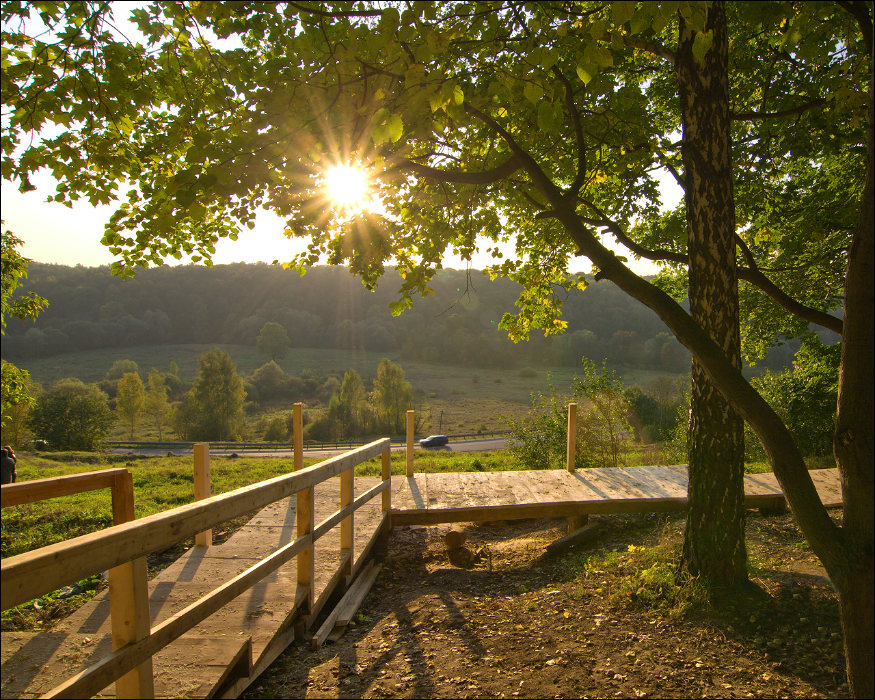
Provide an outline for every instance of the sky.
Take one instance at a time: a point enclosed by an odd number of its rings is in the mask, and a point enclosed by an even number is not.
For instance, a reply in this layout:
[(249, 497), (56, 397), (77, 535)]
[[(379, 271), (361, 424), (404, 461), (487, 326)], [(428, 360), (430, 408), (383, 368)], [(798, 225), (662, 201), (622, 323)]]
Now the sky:
[[(46, 202), (46, 198), (54, 191), (53, 177), (40, 174), (31, 179), (37, 190), (21, 194), (15, 184), (3, 180), (0, 190), (0, 208), (5, 227), (23, 241), (21, 252), (25, 257), (37, 262), (90, 267), (111, 264), (116, 258), (100, 243), (104, 225), (114, 211), (114, 206), (92, 206), (83, 200), (75, 204), (72, 209), (56, 202)], [(260, 213), (252, 230), (243, 229), (236, 241), (221, 238), (212, 259), (214, 264), (288, 261), (306, 245), (304, 241), (288, 239), (282, 234), (283, 220), (265, 210)], [(682, 197), (681, 191), (670, 177), (662, 181), (663, 204), (672, 208)], [(647, 261), (636, 261), (629, 255), (629, 266), (639, 274), (655, 274), (657, 267)], [(445, 268), (465, 269), (467, 263), (457, 256), (449, 256), (442, 263)], [(571, 272), (589, 272), (590, 264), (586, 259), (580, 258), (572, 262)], [(490, 255), (485, 254), (474, 258), (471, 267), (481, 269), (493, 261)], [(186, 264), (185, 256), (181, 261), (170, 259), (167, 264)]]

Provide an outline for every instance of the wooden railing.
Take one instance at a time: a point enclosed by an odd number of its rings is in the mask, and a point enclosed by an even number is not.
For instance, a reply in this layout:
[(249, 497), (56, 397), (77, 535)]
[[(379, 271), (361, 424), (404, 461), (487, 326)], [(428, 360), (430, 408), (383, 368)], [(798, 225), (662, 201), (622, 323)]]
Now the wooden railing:
[[(299, 601), (304, 613), (312, 612), (314, 597), (314, 542), (339, 523), (341, 527), (341, 569), (349, 571), (352, 563), (353, 513), (378, 494), (382, 494), (383, 525), (388, 520), (390, 508), (390, 439), (384, 438), (307, 468), (202, 500), (3, 560), (0, 598), (4, 610), (98, 572), (135, 561), (149, 553), (162, 550), (215, 526), (287, 497), (297, 495), (297, 526), (296, 539), (149, 630), (148, 604), (138, 623), (146, 622), (146, 633), (142, 638), (132, 641), (48, 692), (43, 697), (84, 697), (91, 696), (150, 660), (153, 655), (294, 557), (298, 557), (297, 568)], [(314, 486), (336, 475), (341, 477), (340, 509), (318, 525), (314, 523)], [(382, 482), (355, 499), (353, 486), (354, 467), (378, 455), (382, 456)], [(129, 698), (152, 694), (151, 673), (149, 687), (125, 693)], [(301, 442), (295, 445), (295, 466), (301, 465)]]
[[(116, 526), (135, 520), (133, 482), (131, 473), (126, 468), (115, 468), (22, 482), (3, 486), (0, 490), (0, 504), (3, 508), (105, 488), (111, 488), (113, 522)], [(147, 567), (145, 557), (139, 557), (108, 569), (113, 649), (120, 649), (147, 636), (149, 621)], [(153, 695), (151, 656), (128, 673), (115, 678), (117, 697), (140, 697)], [(42, 591), (8, 606), (4, 598), (3, 609), (17, 605), (48, 591)], [(12, 557), (3, 561), (3, 587), (6, 585), (5, 571), (7, 562), (17, 559)], [(82, 577), (77, 577), (64, 582), (57, 587), (77, 581)]]

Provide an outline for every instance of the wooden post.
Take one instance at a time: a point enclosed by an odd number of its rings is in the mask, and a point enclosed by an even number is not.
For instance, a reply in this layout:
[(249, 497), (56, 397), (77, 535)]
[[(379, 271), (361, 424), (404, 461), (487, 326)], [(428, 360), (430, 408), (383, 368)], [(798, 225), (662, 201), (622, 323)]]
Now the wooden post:
[[(299, 589), (304, 588), (306, 592), (306, 597), (303, 606), (304, 615), (310, 614), (315, 604), (315, 593), (314, 588), (315, 568), (314, 545), (312, 544), (297, 555), (297, 581)], [(314, 488), (311, 487), (298, 492), (296, 498), (296, 538), (312, 533), (315, 527)], [(298, 402), (293, 405), (294, 470), (297, 471), (303, 468), (302, 403)]]
[(413, 445), (414, 441), (414, 410), (408, 410), (406, 414), (406, 477), (413, 477), (413, 463), (414, 449)]
[(568, 408), (567, 431), (567, 442), (566, 465), (567, 471), (571, 473), (575, 471), (576, 436), (577, 422), (577, 403), (569, 403)]
[[(147, 637), (150, 633), (150, 617), (146, 557), (139, 558), (109, 569), (109, 592), (112, 638), (114, 651)], [(116, 680), (116, 697), (154, 698), (153, 669), (152, 659), (150, 658), (138, 667)], [(127, 471), (116, 476), (112, 488), (113, 523), (117, 525), (135, 519), (132, 474)]]
[[(209, 442), (200, 442), (194, 444), (193, 450), (194, 458), (194, 492), (195, 500), (202, 500), (211, 496), (210, 462)], [(212, 543), (212, 529), (195, 534), (195, 545), (209, 547)]]
[[(340, 537), (341, 561), (344, 561), (342, 576), (351, 576), (352, 572), (354, 537), (354, 512), (340, 522)], [(354, 497), (354, 466), (340, 473), (340, 509), (352, 504)]]
[[(387, 480), (391, 480), (391, 457), (390, 450), (387, 450), (382, 453), (382, 463), (381, 476), (383, 481)], [(384, 514), (389, 514), (391, 507), (391, 483), (390, 487), (382, 492), (382, 510)]]
[(302, 418), (302, 403), (298, 402), (293, 405), (293, 440), (294, 470), (297, 471), (303, 467), (303, 441)]

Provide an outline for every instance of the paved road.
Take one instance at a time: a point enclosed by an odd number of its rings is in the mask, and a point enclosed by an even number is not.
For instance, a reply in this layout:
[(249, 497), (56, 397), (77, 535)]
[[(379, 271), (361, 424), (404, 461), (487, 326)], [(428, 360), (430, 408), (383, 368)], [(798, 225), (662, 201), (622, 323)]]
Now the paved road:
[[(441, 451), (464, 452), (481, 452), (505, 449), (507, 440), (503, 437), (483, 438), (460, 440), (451, 440), (445, 447), (421, 448), (416, 444), (416, 452), (437, 452)], [(214, 456), (225, 456), (236, 453), (241, 457), (293, 457), (293, 452), (289, 450), (244, 450), (236, 451), (230, 450), (211, 450), (210, 454)], [(190, 449), (171, 450), (152, 448), (143, 448), (134, 450), (119, 448), (110, 450), (112, 453), (150, 455), (163, 455), (171, 452), (175, 455), (185, 455), (193, 453)], [(346, 452), (350, 448), (337, 448), (335, 449), (304, 449), (304, 455), (310, 457), (329, 457)], [(403, 451), (405, 446), (393, 446), (391, 451)]]

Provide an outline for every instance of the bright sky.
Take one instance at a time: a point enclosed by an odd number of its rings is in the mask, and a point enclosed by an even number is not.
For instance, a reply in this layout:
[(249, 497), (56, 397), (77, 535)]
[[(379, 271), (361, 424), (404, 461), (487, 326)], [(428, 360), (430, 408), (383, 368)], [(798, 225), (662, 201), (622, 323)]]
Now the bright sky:
[[(97, 266), (110, 264), (115, 259), (100, 242), (105, 224), (115, 209), (111, 206), (92, 206), (82, 200), (70, 209), (59, 203), (44, 201), (54, 189), (50, 175), (40, 175), (31, 179), (37, 190), (21, 194), (15, 185), (3, 180), (0, 192), (0, 203), (5, 226), (23, 241), (22, 255), (38, 262), (70, 265)], [(238, 262), (286, 262), (305, 247), (305, 242), (295, 239), (287, 239), (282, 233), (284, 221), (266, 210), (258, 216), (254, 230), (243, 229), (236, 242), (225, 239), (218, 241), (213, 259), (214, 264)], [(674, 207), (681, 197), (682, 193), (669, 177), (662, 184), (664, 206)], [(654, 274), (657, 267), (646, 261), (636, 262), (630, 257), (630, 266), (640, 274)], [(465, 269), (465, 262), (457, 257), (448, 257), (443, 262), (445, 268)], [(490, 255), (483, 255), (474, 259), (472, 267), (481, 269), (493, 261)], [(584, 258), (571, 266), (574, 272), (589, 272), (590, 264)], [(184, 257), (181, 261), (169, 260), (167, 264), (181, 264), (188, 261)]]

